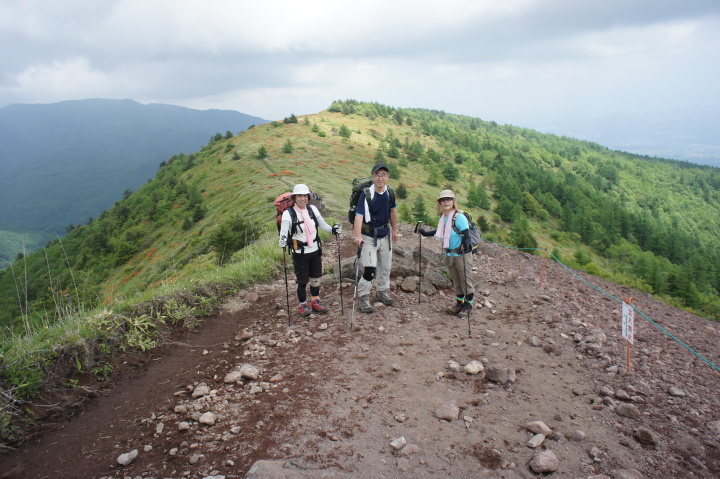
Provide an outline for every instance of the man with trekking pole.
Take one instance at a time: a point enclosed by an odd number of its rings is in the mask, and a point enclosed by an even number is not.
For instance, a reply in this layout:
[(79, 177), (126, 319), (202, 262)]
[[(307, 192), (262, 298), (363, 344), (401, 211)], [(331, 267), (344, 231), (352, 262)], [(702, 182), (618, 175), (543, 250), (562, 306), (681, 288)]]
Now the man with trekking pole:
[(372, 169), (372, 185), (360, 195), (355, 212), (354, 227), (355, 245), (361, 248), (360, 255), (363, 268), (363, 274), (357, 285), (359, 300), (359, 311), (366, 313), (371, 313), (375, 311), (370, 298), (373, 280), (376, 288), (375, 300), (379, 301), (388, 306), (394, 304), (394, 300), (389, 296), (390, 280), (390, 273), (392, 261), (392, 244), (398, 240), (398, 229), (394, 191), (387, 185), (389, 178), (389, 169), (384, 163), (377, 163)]

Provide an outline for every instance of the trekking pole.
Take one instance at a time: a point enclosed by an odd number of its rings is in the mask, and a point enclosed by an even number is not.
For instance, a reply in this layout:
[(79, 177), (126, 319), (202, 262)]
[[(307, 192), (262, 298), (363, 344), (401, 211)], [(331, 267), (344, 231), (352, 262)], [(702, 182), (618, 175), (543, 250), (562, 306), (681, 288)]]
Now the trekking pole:
[(290, 307), (289, 302), (289, 293), (287, 273), (286, 247), (283, 247), (284, 272), (285, 278), (286, 297), (287, 303), (288, 326), (291, 327)]
[[(468, 293), (468, 289), (466, 269), (466, 257), (465, 253), (462, 254), (463, 258), (463, 273), (465, 285), (465, 299), (467, 302)], [(467, 309), (468, 325), (468, 335), (471, 336), (471, 324), (470, 319), (471, 309)]]
[(351, 331), (353, 328), (355, 307), (357, 295), (358, 279), (360, 262), (360, 258), (362, 250), (362, 242), (358, 248), (356, 260), (355, 284), (354, 288), (353, 299), (353, 303), (351, 316), (350, 329)]
[[(422, 234), (420, 234), (419, 239), (419, 264), (418, 275), (419, 279), (418, 286), (418, 303), (422, 302), (421, 301), (421, 287), (422, 277), (421, 273), (422, 255)], [(422, 221), (418, 221), (415, 228), (415, 233), (417, 233), (419, 228), (421, 228), (423, 223)]]
[(339, 236), (340, 235), (336, 234), (337, 245), (338, 255), (338, 274), (340, 294), (341, 306), (341, 314), (344, 315), (343, 295), (342, 286), (342, 269), (340, 251), (340, 245)]

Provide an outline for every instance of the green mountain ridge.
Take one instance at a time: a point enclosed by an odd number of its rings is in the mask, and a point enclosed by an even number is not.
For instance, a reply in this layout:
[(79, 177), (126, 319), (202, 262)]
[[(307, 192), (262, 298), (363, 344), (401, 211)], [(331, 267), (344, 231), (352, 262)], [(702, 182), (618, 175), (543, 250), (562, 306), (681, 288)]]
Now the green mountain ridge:
[(232, 111), (210, 110), (202, 111), (170, 105), (154, 104), (143, 105), (132, 100), (115, 100), (93, 99), (46, 104), (17, 104), (0, 108), (0, 205), (0, 268), (7, 266), (21, 250), (34, 251), (49, 241), (65, 234), (67, 225), (82, 223), (109, 207), (128, 189), (135, 189), (154, 176), (159, 163), (178, 153), (189, 154), (196, 151), (217, 133), (244, 131), (249, 125), (265, 123), (263, 119)]
[[(565, 263), (657, 295), (676, 305), (720, 320), (720, 222), (720, 170), (668, 160), (658, 160), (610, 150), (600, 145), (438, 111), (404, 109), (349, 100), (336, 102), (326, 111), (298, 118), (299, 122), (275, 122), (255, 127), (229, 138), (215, 138), (194, 155), (178, 154), (163, 163), (156, 176), (84, 226), (77, 226), (68, 235), (0, 272), (0, 325), (20, 331), (34, 313), (40, 322), (52, 322), (59, 292), (76, 305), (112, 308), (130, 298), (151, 298), (169, 284), (200, 283), (209, 272), (245, 260), (244, 247), (259, 242), (275, 243), (273, 198), (301, 181), (323, 196), (329, 221), (346, 218), (351, 179), (367, 175), (373, 163), (382, 160), (391, 166), (392, 185), (398, 190), (400, 219), (410, 222), (423, 218), (434, 222), (434, 198), (440, 188), (453, 187), (463, 208), (471, 212), (489, 240), (543, 254), (544, 248)], [(260, 274), (275, 274), (272, 268)]]

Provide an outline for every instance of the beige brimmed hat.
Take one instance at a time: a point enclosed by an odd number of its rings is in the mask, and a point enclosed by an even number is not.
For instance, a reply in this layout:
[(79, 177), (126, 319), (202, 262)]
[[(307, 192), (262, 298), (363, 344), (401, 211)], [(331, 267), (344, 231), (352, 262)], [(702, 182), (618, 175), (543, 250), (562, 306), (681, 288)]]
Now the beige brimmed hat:
[(292, 197), (296, 195), (309, 195), (310, 191), (307, 185), (303, 184), (298, 184), (296, 185), (295, 185), (293, 190), (291, 194), (291, 198)]
[(439, 194), (437, 199), (438, 201), (444, 198), (451, 198), (455, 200), (457, 198), (452, 190), (442, 190)]

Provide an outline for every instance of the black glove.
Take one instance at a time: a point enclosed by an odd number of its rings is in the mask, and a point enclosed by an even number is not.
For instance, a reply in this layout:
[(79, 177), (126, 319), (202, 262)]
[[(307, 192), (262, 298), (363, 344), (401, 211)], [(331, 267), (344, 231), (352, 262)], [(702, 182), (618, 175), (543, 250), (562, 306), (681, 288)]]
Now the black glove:
[(461, 251), (471, 251), (472, 248), (471, 243), (470, 237), (468, 228), (459, 233), (461, 234), (462, 240), (460, 248)]
[(434, 229), (430, 231), (427, 231), (421, 228), (417, 231), (421, 234), (426, 237), (435, 235), (437, 231), (437, 229)]
[(331, 229), (332, 234), (336, 236), (342, 233), (342, 227), (340, 224), (336, 224), (332, 226), (332, 231)]

